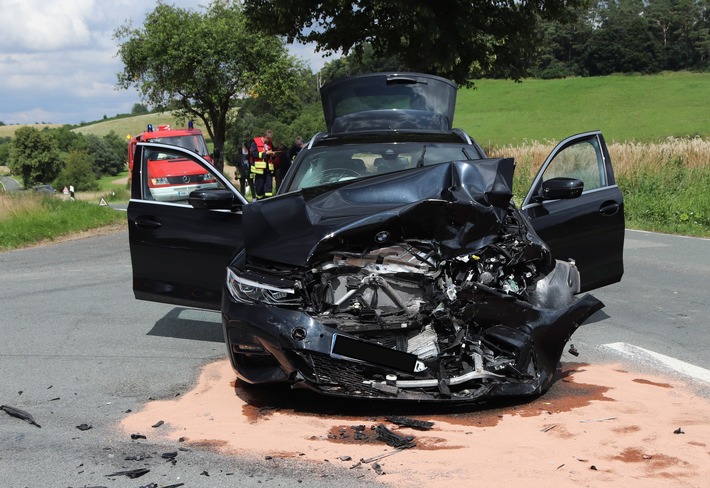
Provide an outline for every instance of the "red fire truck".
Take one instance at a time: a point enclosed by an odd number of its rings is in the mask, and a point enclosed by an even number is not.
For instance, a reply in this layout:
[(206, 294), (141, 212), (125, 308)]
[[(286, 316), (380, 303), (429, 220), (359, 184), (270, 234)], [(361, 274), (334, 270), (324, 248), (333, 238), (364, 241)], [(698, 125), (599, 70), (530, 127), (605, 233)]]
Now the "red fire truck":
[[(151, 193), (153, 199), (160, 201), (177, 201), (186, 200), (192, 191), (207, 188), (214, 188), (218, 186), (216, 179), (198, 165), (184, 158), (176, 158), (169, 154), (161, 153), (154, 153), (148, 161), (148, 189)], [(129, 175), (132, 174), (134, 153), (137, 142), (146, 141), (173, 145), (192, 150), (210, 162), (212, 162), (203, 134), (199, 129), (195, 129), (191, 120), (187, 129), (173, 129), (168, 125), (160, 125), (155, 128), (150, 123), (146, 131), (130, 139), (128, 147)]]

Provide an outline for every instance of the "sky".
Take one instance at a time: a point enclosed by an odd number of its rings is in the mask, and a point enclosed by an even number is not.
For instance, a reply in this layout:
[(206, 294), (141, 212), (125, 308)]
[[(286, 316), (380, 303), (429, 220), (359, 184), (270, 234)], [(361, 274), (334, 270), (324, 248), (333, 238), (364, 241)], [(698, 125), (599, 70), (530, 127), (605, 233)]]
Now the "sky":
[[(28, 124), (37, 123), (78, 124), (130, 112), (135, 103), (141, 102), (138, 91), (134, 89), (125, 90), (116, 88), (117, 75), (124, 67), (117, 55), (118, 43), (113, 38), (114, 30), (130, 19), (134, 27), (141, 27), (147, 13), (153, 10), (156, 4), (155, 0), (0, 0), (0, 121), (6, 124)], [(328, 60), (313, 51), (312, 46), (288, 46), (292, 54), (306, 61), (313, 71), (318, 71)], [(199, 11), (209, 0), (165, 0), (167, 4)]]

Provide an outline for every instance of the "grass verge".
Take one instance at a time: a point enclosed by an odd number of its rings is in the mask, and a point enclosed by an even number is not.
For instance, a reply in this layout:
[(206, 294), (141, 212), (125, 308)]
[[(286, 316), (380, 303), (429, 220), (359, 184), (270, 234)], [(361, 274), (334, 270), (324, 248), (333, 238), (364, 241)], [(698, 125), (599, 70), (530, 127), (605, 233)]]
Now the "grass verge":
[(31, 193), (24, 192), (13, 194), (0, 193), (0, 251), (4, 251), (22, 247), (45, 240), (52, 240), (62, 236), (121, 222), (125, 222), (125, 213), (119, 212), (111, 208), (78, 200), (70, 201), (51, 196), (42, 196)]

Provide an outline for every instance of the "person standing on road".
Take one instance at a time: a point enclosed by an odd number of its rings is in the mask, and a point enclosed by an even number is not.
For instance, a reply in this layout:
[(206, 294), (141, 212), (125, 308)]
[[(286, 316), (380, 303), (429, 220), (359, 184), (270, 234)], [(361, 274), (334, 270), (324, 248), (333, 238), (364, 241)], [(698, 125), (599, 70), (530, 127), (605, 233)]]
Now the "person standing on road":
[(238, 154), (237, 167), (238, 177), (240, 185), (240, 190), (242, 195), (246, 196), (247, 185), (248, 186), (253, 195), (253, 184), (250, 178), (250, 163), (249, 146), (248, 142), (244, 142)]
[(252, 197), (258, 200), (273, 195), (273, 184), (274, 162), (275, 153), (273, 143), (273, 130), (267, 129), (263, 136), (254, 138), (250, 150), (250, 157), (251, 173), (254, 183)]

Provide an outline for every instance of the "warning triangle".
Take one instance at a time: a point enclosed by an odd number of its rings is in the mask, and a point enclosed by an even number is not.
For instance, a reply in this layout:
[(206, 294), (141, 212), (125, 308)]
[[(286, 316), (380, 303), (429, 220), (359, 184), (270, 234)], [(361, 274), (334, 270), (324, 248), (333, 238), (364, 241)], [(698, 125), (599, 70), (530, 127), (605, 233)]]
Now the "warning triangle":
[(99, 204), (101, 206), (106, 206), (108, 205), (104, 198), (102, 197)]

